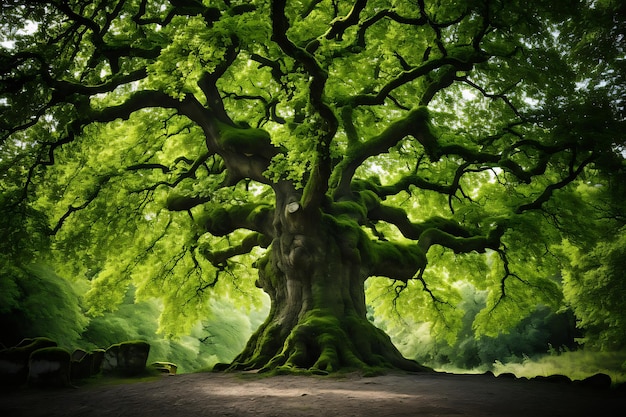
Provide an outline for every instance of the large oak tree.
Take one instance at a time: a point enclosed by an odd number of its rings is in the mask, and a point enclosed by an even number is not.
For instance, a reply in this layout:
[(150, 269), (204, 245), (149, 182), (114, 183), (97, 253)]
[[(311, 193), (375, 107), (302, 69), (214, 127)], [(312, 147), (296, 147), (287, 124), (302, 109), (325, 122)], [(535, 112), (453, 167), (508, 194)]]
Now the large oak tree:
[(6, 252), (15, 259), (27, 252), (32, 259), (40, 242), (33, 231), (43, 224), (51, 241), (57, 269), (66, 276), (86, 276), (91, 281), (87, 299), (93, 313), (112, 307), (134, 285), (138, 297), (161, 297), (164, 307), (161, 325), (166, 333), (179, 331), (210, 310), (211, 296), (229, 296), (241, 304), (254, 301), (252, 285), (262, 288), (272, 301), (269, 316), (230, 366), (234, 369), (304, 368), (326, 373), (344, 367), (426, 369), (402, 356), (385, 333), (369, 322), (365, 290), (371, 295), (373, 313), (405, 315), (433, 323), (433, 329), (458, 324), (459, 280), (491, 293), (476, 328), (520, 321), (537, 303), (560, 304), (559, 255), (552, 249), (564, 239), (580, 248), (598, 238), (582, 225), (594, 224), (594, 232), (624, 225), (618, 203), (609, 202), (623, 176), (624, 11), (613, 1), (406, 0), (304, 1), (168, 0), (33, 0), (4, 2), (0, 7), (3, 41), (0, 56), (0, 155), (3, 222), (15, 226)]

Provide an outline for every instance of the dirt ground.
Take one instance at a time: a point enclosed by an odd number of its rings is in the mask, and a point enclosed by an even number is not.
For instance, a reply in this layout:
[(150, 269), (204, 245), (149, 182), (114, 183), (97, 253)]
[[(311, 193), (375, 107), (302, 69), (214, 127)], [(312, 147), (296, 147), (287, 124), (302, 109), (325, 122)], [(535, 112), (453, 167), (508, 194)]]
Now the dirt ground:
[(590, 416), (594, 417), (618, 415), (626, 409), (626, 395), (621, 391), (596, 389), (575, 384), (519, 380), (483, 375), (462, 375), (435, 373), (413, 374), (392, 374), (374, 377), (361, 377), (357, 372), (341, 377), (287, 376), (262, 377), (252, 374), (232, 374), (198, 373), (161, 377), (152, 381), (121, 384), (90, 384), (81, 387), (46, 391), (30, 389), (5, 391), (0, 394), (0, 416), (77, 416), (136, 417), (209, 416), (313, 416), (317, 417), (346, 416), (531, 416)]

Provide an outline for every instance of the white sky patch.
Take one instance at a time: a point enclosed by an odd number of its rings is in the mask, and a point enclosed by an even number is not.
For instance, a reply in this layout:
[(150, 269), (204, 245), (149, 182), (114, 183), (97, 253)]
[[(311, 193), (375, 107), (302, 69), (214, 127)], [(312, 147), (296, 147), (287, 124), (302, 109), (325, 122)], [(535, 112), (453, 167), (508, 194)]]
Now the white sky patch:
[(525, 97), (523, 101), (527, 104), (532, 108), (538, 108), (541, 101), (530, 97)]
[(248, 186), (249, 191), (252, 195), (257, 196), (261, 195), (262, 194), (267, 191), (267, 187), (263, 184), (258, 183), (254, 182), (250, 182)]
[(4, 35), (0, 35), (0, 45), (7, 49), (15, 49), (15, 40), (10, 38), (13, 36), (19, 36), (28, 35), (36, 32), (38, 28), (38, 23), (33, 21), (27, 20), (22, 28), (16, 30), (14, 34)]
[(22, 29), (18, 30), (17, 34), (22, 35), (31, 34), (37, 31), (39, 25), (38, 23), (33, 21), (27, 20), (25, 25)]
[(504, 171), (503, 169), (499, 167), (494, 167), (487, 171), (487, 172), (489, 176), (489, 183), (494, 183), (498, 181), (497, 177), (505, 172)]
[(94, 100), (94, 103), (98, 103), (98, 101), (104, 100), (111, 97), (123, 97), (126, 91), (134, 92), (138, 90), (140, 85), (140, 81), (132, 81), (132, 82), (118, 86), (116, 89), (111, 92), (98, 93), (92, 96), (91, 99)]
[(379, 177), (389, 173), (383, 167), (376, 163), (372, 163), (367, 166), (367, 170), (379, 176)]
[(576, 82), (576, 90), (579, 91), (587, 89), (588, 85), (591, 80), (590, 78), (587, 78), (580, 81)]
[(477, 96), (474, 91), (464, 88), (461, 91), (461, 92), (463, 99), (468, 100), (473, 100), (477, 98)]

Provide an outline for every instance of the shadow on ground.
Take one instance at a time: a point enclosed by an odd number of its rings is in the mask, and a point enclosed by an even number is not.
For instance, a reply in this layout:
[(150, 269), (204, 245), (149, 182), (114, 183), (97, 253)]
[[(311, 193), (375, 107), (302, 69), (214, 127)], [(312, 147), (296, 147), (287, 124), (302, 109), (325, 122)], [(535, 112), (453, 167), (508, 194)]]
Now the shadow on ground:
[(134, 416), (138, 417), (205, 416), (398, 416), (534, 416), (592, 416), (615, 415), (613, 410), (626, 409), (626, 396), (623, 390), (601, 389), (564, 382), (496, 378), (488, 375), (462, 375), (435, 373), (409, 374), (392, 374), (374, 377), (361, 377), (357, 372), (341, 377), (286, 376), (261, 377), (257, 375), (237, 373), (229, 374), (200, 373), (160, 377), (152, 381), (117, 384), (88, 384), (79, 388), (43, 391), (30, 389), (5, 391), (0, 394), (0, 415), (5, 417), (82, 416)]

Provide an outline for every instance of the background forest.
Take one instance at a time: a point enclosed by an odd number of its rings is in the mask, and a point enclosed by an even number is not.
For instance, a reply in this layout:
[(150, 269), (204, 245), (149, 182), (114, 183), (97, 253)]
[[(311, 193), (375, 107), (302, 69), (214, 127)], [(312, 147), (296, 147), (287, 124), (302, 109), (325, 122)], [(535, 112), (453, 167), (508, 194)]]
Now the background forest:
[[(472, 324), (485, 303), (486, 293), (477, 291), (468, 283), (458, 282), (463, 298), (457, 307), (463, 312), (463, 323), (458, 332), (433, 336), (430, 322), (410, 322), (396, 314), (384, 320), (368, 316), (375, 324), (388, 332), (402, 353), (438, 370), (454, 372), (482, 372), (490, 370), (496, 373), (513, 372), (519, 377), (532, 377), (538, 375), (565, 374), (574, 379), (581, 379), (599, 372), (607, 373), (615, 381), (626, 381), (626, 349), (620, 333), (622, 301), (620, 295), (626, 249), (624, 234), (611, 244), (602, 243), (591, 253), (584, 257), (574, 251), (566, 277), (566, 297), (589, 307), (581, 315), (588, 318), (588, 327), (584, 328), (571, 307), (559, 311), (540, 305), (509, 332), (490, 336), (478, 336)], [(133, 289), (129, 288), (122, 304), (115, 310), (94, 316), (89, 314), (83, 298), (89, 288), (89, 280), (68, 279), (58, 275), (50, 265), (35, 263), (20, 269), (4, 254), (0, 279), (0, 307), (1, 343), (6, 346), (14, 345), (24, 337), (47, 336), (69, 349), (106, 347), (124, 340), (144, 339), (151, 344), (150, 361), (165, 360), (178, 364), (180, 373), (210, 369), (216, 363), (230, 362), (241, 350), (252, 333), (266, 317), (269, 307), (260, 290), (252, 298), (261, 297), (262, 302), (246, 308), (227, 298), (211, 299), (211, 315), (196, 323), (185, 335), (159, 333), (159, 321), (163, 307), (157, 299), (136, 302)], [(35, 224), (26, 225), (7, 222), (5, 216), (3, 226), (5, 231), (13, 231), (6, 236), (19, 237), (9, 245), (7, 239), (2, 244), (4, 253), (11, 253), (19, 246), (28, 253), (36, 241), (38, 248), (45, 238)], [(590, 285), (584, 293), (570, 280), (582, 277), (586, 271), (585, 282)], [(604, 310), (596, 305), (597, 296), (604, 297)], [(599, 270), (585, 270), (596, 263), (604, 264)], [(376, 300), (369, 299), (369, 309), (373, 312)], [(27, 254), (36, 258), (36, 252)]]

